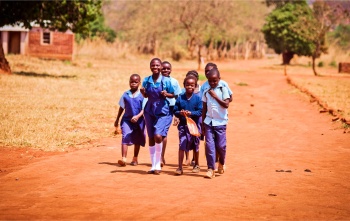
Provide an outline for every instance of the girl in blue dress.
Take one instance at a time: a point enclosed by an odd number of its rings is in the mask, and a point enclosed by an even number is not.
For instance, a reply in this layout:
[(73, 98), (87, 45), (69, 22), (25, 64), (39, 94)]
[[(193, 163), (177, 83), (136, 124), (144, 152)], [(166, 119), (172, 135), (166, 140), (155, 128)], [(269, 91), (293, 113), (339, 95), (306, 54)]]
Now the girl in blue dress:
[(122, 159), (117, 162), (121, 166), (126, 166), (128, 146), (135, 144), (134, 145), (134, 155), (132, 160), (131, 165), (135, 166), (138, 165), (138, 157), (140, 146), (145, 146), (145, 123), (143, 115), (143, 106), (146, 100), (138, 89), (141, 82), (141, 77), (137, 74), (132, 74), (129, 81), (130, 89), (124, 93), (120, 99), (119, 104), (120, 105), (117, 117), (114, 124), (117, 132), (119, 128), (119, 120), (124, 110), (126, 110), (122, 118), (120, 123), (122, 132)]
[(150, 171), (147, 172), (150, 174), (154, 174), (159, 175), (161, 171), (161, 156), (163, 143), (163, 138), (167, 136), (168, 131), (165, 126), (167, 124), (170, 113), (169, 102), (166, 98), (174, 98), (174, 89), (169, 79), (162, 76), (161, 72), (162, 66), (162, 61), (158, 58), (153, 58), (150, 63), (150, 70), (152, 71), (152, 75), (147, 77), (143, 80), (142, 87), (140, 90), (144, 97), (149, 99), (144, 108), (144, 115), (146, 123), (146, 127), (149, 139), (149, 147), (152, 166)]

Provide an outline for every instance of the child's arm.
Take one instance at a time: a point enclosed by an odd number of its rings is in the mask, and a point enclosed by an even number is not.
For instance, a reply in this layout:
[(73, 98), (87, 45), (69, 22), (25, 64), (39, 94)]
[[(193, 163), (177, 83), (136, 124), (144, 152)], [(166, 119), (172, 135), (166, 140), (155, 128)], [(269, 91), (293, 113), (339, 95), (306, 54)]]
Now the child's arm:
[(146, 90), (143, 86), (141, 89), (140, 87), (140, 92), (141, 92), (144, 98), (148, 98), (148, 96), (146, 92)]
[(142, 109), (139, 114), (136, 115), (132, 117), (131, 121), (132, 123), (136, 123), (143, 114), (144, 110), (143, 112), (143, 109)]
[(164, 90), (160, 92), (162, 93), (161, 94), (166, 98), (175, 98), (175, 97), (174, 93), (169, 93), (165, 90)]
[(202, 104), (203, 107), (202, 112), (202, 136), (205, 136), (205, 132), (204, 121), (206, 116), (207, 110), (207, 103), (203, 101)]
[(210, 89), (208, 92), (220, 105), (221, 106), (224, 108), (228, 108), (229, 107), (230, 99), (231, 98), (224, 99), (226, 100), (221, 100), (214, 91), (215, 90)]
[(114, 124), (114, 125), (117, 129), (119, 125), (119, 121), (120, 117), (124, 110), (122, 107), (119, 107), (119, 108), (116, 120)]

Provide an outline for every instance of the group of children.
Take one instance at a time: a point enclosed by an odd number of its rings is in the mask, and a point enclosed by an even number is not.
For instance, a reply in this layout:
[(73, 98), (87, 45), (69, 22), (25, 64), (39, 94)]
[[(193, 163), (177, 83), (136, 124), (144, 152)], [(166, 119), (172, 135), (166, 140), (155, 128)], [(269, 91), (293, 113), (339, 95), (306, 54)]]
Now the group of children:
[[(165, 153), (167, 142), (167, 135), (174, 117), (174, 123), (177, 127), (179, 132), (179, 140), (178, 167), (175, 172), (176, 175), (183, 175), (183, 162), (185, 155), (188, 163), (188, 152), (193, 149), (193, 167), (192, 172), (196, 173), (200, 173), (199, 160), (199, 151), (200, 137), (197, 135), (191, 135), (188, 124), (188, 118), (191, 118), (195, 123), (200, 133), (201, 137), (205, 137), (205, 151), (208, 169), (205, 177), (210, 178), (215, 177), (215, 170), (222, 175), (225, 171), (226, 147), (226, 127), (228, 119), (228, 110), (229, 104), (232, 100), (232, 92), (226, 82), (220, 79), (220, 73), (217, 67), (214, 63), (208, 63), (205, 68), (205, 74), (207, 81), (200, 87), (198, 83), (199, 76), (196, 71), (189, 71), (183, 82), (184, 87), (182, 91), (178, 81), (170, 76), (172, 69), (171, 64), (166, 61), (162, 62), (159, 58), (153, 58), (150, 63), (150, 69), (152, 74), (144, 79), (140, 89), (141, 77), (137, 74), (131, 74), (129, 81), (130, 89), (123, 94), (119, 102), (120, 107), (114, 125), (117, 129), (121, 128), (122, 138), (122, 159), (117, 162), (121, 166), (126, 166), (127, 160), (127, 150), (129, 145), (134, 145), (134, 155), (130, 164), (134, 166), (138, 165), (138, 157), (140, 146), (145, 146), (145, 129), (147, 129), (149, 148), (152, 166), (148, 173), (158, 175), (161, 173), (161, 169), (165, 164)], [(119, 124), (120, 117), (125, 109), (125, 112)]]

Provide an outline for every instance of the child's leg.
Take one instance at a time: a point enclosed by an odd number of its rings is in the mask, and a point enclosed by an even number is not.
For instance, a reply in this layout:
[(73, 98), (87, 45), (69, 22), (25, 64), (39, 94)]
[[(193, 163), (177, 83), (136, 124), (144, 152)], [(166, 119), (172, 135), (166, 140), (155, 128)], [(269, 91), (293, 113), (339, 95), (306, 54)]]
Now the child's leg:
[(189, 155), (189, 151), (186, 151), (185, 153), (186, 159), (184, 165), (188, 166), (189, 164), (190, 166)]
[(163, 144), (161, 158), (161, 168), (164, 164), (165, 166), (165, 158), (164, 155), (165, 157), (165, 153), (167, 142), (167, 137), (163, 137)]
[(223, 173), (224, 172), (224, 168), (226, 157), (226, 125), (222, 125), (224, 126), (216, 126), (215, 129), (215, 138), (216, 136), (215, 143), (216, 151), (218, 152), (219, 158), (219, 162), (218, 171), (219, 173)]
[(155, 159), (154, 157), (155, 161), (154, 163), (155, 165), (155, 170), (160, 171), (161, 169), (161, 156), (163, 143), (161, 139), (160, 142), (156, 142), (160, 140), (156, 138), (158, 138), (156, 134), (155, 139), (156, 143), (155, 144)]
[(127, 158), (126, 160), (127, 155), (128, 147), (126, 144), (122, 144), (121, 146), (122, 160), (118, 160), (118, 164), (121, 166), (126, 166), (126, 162)]
[(140, 148), (140, 144), (135, 144), (134, 147), (134, 155), (132, 160), (131, 165), (135, 166), (138, 165), (138, 156)]
[(215, 168), (215, 143), (213, 137), (214, 132), (213, 127), (205, 124), (205, 146), (207, 163), (208, 169), (210, 169), (214, 170)]
[(179, 167), (178, 168), (182, 170), (183, 167), (182, 166), (185, 153), (185, 151), (183, 150), (179, 150), (178, 155), (178, 163)]
[(151, 161), (152, 166), (150, 171), (149, 172), (149, 173), (153, 173), (155, 170), (155, 142), (153, 137), (149, 137), (149, 149)]

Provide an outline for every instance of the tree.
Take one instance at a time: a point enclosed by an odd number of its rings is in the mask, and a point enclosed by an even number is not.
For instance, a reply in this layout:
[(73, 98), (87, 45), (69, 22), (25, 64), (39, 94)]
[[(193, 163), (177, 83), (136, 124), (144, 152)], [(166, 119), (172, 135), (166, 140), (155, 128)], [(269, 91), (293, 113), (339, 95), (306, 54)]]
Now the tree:
[[(311, 10), (305, 1), (301, 1), (293, 3), (288, 3), (282, 6), (277, 8), (270, 13), (266, 18), (266, 22), (262, 29), (266, 41), (269, 47), (273, 49), (278, 54), (282, 54), (283, 64), (290, 64), (290, 60), (292, 59), (295, 54), (302, 56), (307, 56), (311, 54), (315, 46), (305, 36), (301, 35), (293, 28), (295, 24), (300, 24), (307, 21), (312, 21), (314, 18)], [(301, 18), (305, 19), (305, 21), (300, 19)]]
[(308, 40), (312, 46), (312, 50), (310, 54), (308, 54), (312, 59), (312, 65), (313, 71), (315, 76), (319, 75), (316, 70), (316, 59), (320, 57), (322, 53), (327, 53), (328, 49), (327, 38), (327, 33), (334, 27), (340, 24), (341, 22), (346, 21), (347, 11), (343, 8), (341, 4), (334, 4), (335, 2), (330, 3), (326, 1), (318, 0), (313, 3), (312, 12), (313, 10), (313, 18), (305, 17), (305, 15), (300, 15), (298, 22), (294, 23), (290, 28), (303, 38)]
[[(100, 13), (101, 5), (101, 0), (87, 0), (81, 1), (75, 0), (67, 1), (69, 0), (33, 1), (4, 1), (0, 0), (0, 27), (7, 25), (22, 25), (22, 26), (30, 29), (34, 25), (39, 25), (44, 28), (47, 28), (52, 30), (56, 29), (60, 31), (65, 31), (69, 29), (77, 33), (85, 33), (89, 31), (89, 22), (94, 21)], [(0, 70), (11, 73), (9, 65), (4, 55), (2, 44), (0, 44)]]

